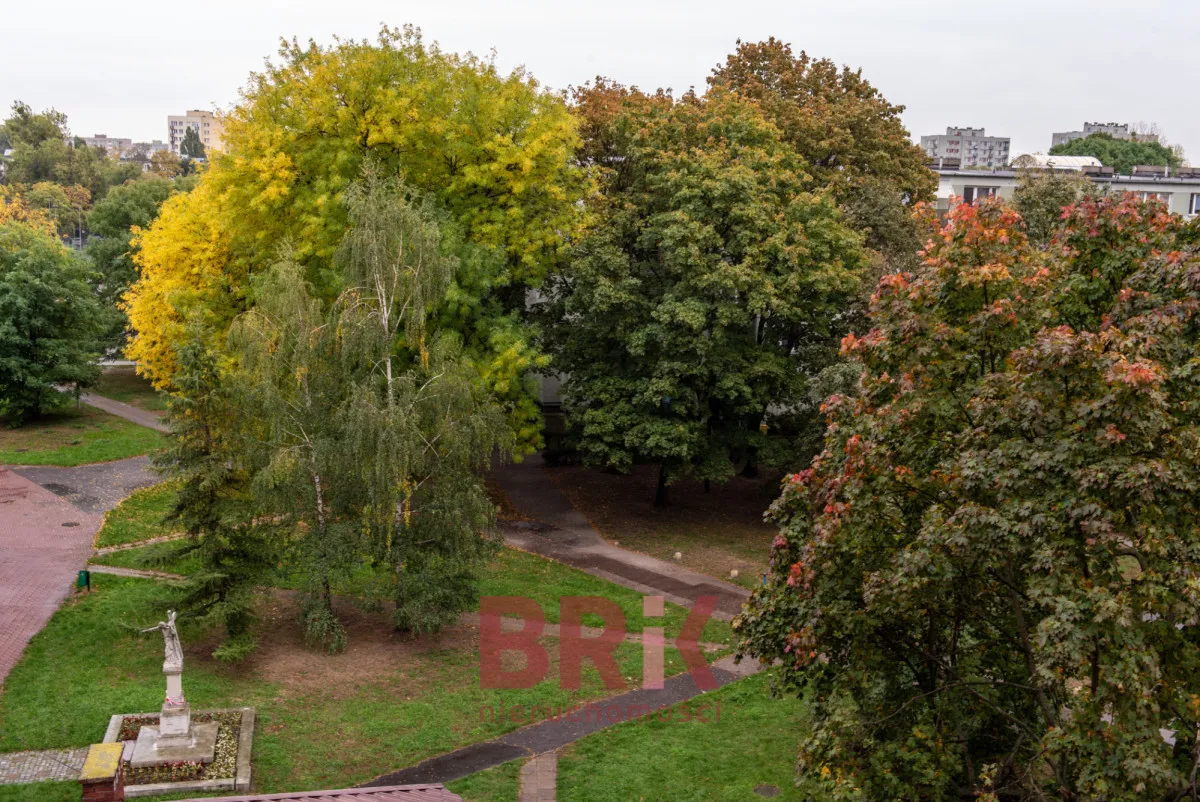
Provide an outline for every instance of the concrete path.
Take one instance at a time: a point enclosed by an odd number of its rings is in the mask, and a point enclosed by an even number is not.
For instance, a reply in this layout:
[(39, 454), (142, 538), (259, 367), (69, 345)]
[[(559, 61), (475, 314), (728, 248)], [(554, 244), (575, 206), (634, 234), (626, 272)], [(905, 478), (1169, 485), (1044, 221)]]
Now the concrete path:
[(0, 687), (30, 640), (47, 622), (70, 591), (77, 575), (91, 553), (93, 538), (103, 519), (98, 512), (81, 510), (34, 482), (9, 469), (0, 468)]
[(38, 466), (24, 466), (12, 467), (13, 471), (60, 497), (80, 509), (90, 513), (103, 513), (113, 508), (132, 493), (136, 489), (162, 481), (161, 477), (154, 471), (148, 457), (142, 456), (109, 462), (89, 464), (72, 467)]
[(108, 413), (135, 423), (164, 433), (168, 431), (167, 427), (162, 420), (162, 413), (145, 410), (101, 396), (89, 393), (81, 393), (80, 400), (84, 403)]
[(699, 596), (717, 596), (718, 604), (714, 617), (728, 620), (738, 613), (750, 593), (745, 589), (656, 558), (617, 547), (605, 541), (589, 522), (552, 483), (540, 458), (532, 457), (522, 462), (493, 467), (492, 480), (504, 491), (512, 505), (533, 522), (506, 522), (502, 526), (506, 542), (510, 545), (554, 559), (645, 594), (663, 594), (670, 601), (690, 608)]
[[(638, 689), (612, 697), (585, 703), (569, 711), (558, 709), (536, 711), (544, 720), (489, 741), (473, 744), (447, 754), (428, 759), (414, 766), (376, 778), (358, 787), (373, 787), (414, 783), (445, 783), (513, 760), (552, 752), (583, 737), (625, 721), (635, 720), (703, 694), (688, 672), (666, 678), (663, 688), (656, 690)], [(712, 672), (719, 688), (755, 673), (760, 667), (753, 661), (735, 665), (731, 655), (712, 664)], [(495, 715), (504, 715), (508, 711), (500, 710)]]
[(0, 785), (33, 783), (51, 780), (71, 780), (78, 779), (88, 751), (89, 746), (75, 749), (61, 750), (30, 751), (0, 754)]
[(556, 802), (557, 752), (550, 752), (533, 757), (522, 766), (519, 776), (519, 791), (518, 802)]

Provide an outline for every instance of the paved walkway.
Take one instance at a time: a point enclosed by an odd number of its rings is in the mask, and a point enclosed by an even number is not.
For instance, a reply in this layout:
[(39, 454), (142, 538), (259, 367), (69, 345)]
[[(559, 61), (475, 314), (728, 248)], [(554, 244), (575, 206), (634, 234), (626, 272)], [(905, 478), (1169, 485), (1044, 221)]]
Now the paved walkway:
[(520, 770), (518, 802), (556, 802), (557, 752), (550, 752), (534, 757), (525, 763)]
[(163, 432), (169, 431), (162, 420), (162, 413), (145, 410), (101, 396), (89, 393), (81, 393), (80, 400), (84, 403), (108, 413), (140, 425)]
[(161, 481), (161, 477), (153, 470), (149, 458), (142, 456), (102, 463), (89, 464), (72, 467), (38, 466), (23, 466), (11, 468), (15, 473), (37, 484), (85, 512), (101, 514), (113, 508), (137, 489)]
[(582, 513), (573, 508), (567, 498), (552, 483), (540, 458), (532, 457), (523, 462), (494, 467), (490, 476), (505, 493), (512, 505), (532, 522), (507, 522), (502, 525), (506, 543), (554, 559), (645, 594), (661, 594), (674, 603), (690, 608), (699, 596), (711, 595), (719, 597), (715, 617), (728, 620), (738, 613), (750, 593), (745, 589), (662, 560), (615, 546), (604, 540)]
[[(689, 700), (703, 693), (694, 682), (689, 672), (666, 678), (663, 688), (658, 690), (639, 689), (583, 704), (571, 710), (556, 709), (536, 711), (544, 720), (489, 741), (473, 744), (450, 753), (432, 758), (402, 770), (378, 777), (358, 787), (373, 787), (414, 783), (445, 783), (513, 760), (552, 752), (581, 738), (622, 722), (656, 714), (658, 710)], [(716, 661), (711, 667), (717, 686), (721, 687), (757, 672), (760, 668), (754, 660), (737, 665), (731, 656)], [(504, 715), (506, 711), (500, 709), (495, 715)]]
[(50, 780), (72, 780), (78, 778), (85, 760), (89, 747), (82, 747), (77, 749), (63, 750), (31, 751), (0, 754), (0, 785), (33, 783)]
[(36, 483), (7, 468), (0, 468), (0, 688), (29, 641), (47, 622), (69, 592), (79, 569), (83, 568), (92, 549), (93, 538), (101, 523), (101, 515), (77, 508)]

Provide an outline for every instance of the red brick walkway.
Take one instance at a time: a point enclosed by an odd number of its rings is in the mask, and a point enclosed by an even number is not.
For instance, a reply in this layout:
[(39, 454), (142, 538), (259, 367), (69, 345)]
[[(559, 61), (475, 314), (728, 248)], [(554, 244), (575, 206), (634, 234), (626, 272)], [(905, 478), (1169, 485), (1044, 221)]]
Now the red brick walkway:
[(46, 623), (70, 590), (79, 570), (83, 568), (92, 550), (92, 540), (102, 520), (102, 515), (83, 512), (45, 489), (6, 468), (0, 467), (0, 687), (29, 641)]

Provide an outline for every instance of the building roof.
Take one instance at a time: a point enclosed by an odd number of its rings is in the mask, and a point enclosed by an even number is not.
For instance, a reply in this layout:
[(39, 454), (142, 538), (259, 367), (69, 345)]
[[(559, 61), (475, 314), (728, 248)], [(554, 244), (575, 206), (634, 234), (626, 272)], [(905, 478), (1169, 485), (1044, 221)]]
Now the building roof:
[(1012, 164), (1016, 166), (1080, 171), (1084, 167), (1098, 167), (1103, 165), (1098, 158), (1087, 156), (1049, 155), (1041, 152), (1037, 153), (1023, 154), (1012, 159)]
[[(463, 802), (461, 797), (449, 791), (441, 784), (424, 784), (335, 790), (227, 797), (221, 797), (221, 802)], [(191, 799), (184, 802), (211, 802), (210, 799)]]

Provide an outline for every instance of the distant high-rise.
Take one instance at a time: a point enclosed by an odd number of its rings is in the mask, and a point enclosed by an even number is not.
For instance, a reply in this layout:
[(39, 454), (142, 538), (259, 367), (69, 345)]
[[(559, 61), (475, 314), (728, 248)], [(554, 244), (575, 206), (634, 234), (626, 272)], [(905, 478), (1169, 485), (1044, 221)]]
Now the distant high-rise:
[(200, 110), (188, 110), (185, 115), (176, 115), (168, 116), (168, 138), (167, 142), (172, 152), (178, 155), (187, 127), (195, 129), (206, 151), (210, 149), (221, 149), (222, 141), (223, 125), (219, 118), (210, 111)]
[(1095, 134), (1106, 134), (1117, 140), (1133, 140), (1143, 142), (1159, 142), (1159, 136), (1154, 133), (1140, 133), (1132, 131), (1130, 124), (1091, 122), (1085, 122), (1082, 130), (1052, 133), (1052, 147)]
[(110, 156), (119, 156), (133, 146), (132, 140), (128, 138), (124, 138), (110, 137), (105, 134), (96, 134), (90, 137), (82, 137), (88, 147), (97, 148), (104, 148)]
[(1004, 168), (1009, 162), (1010, 138), (987, 136), (984, 128), (954, 127), (947, 127), (945, 135), (921, 136), (920, 145), (931, 159), (958, 159), (961, 168)]

